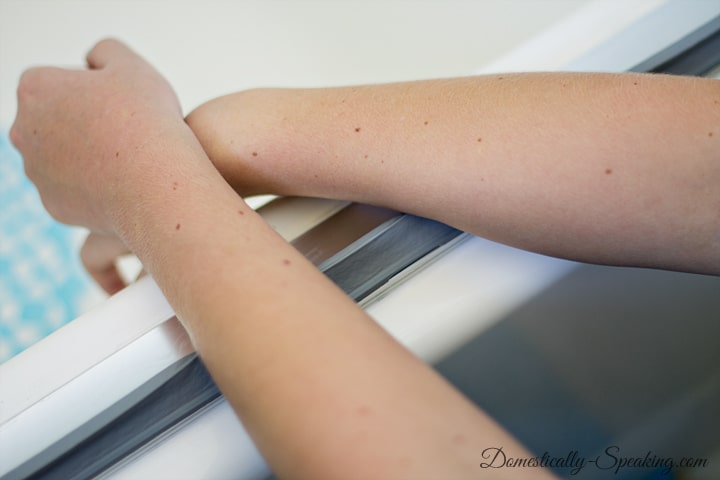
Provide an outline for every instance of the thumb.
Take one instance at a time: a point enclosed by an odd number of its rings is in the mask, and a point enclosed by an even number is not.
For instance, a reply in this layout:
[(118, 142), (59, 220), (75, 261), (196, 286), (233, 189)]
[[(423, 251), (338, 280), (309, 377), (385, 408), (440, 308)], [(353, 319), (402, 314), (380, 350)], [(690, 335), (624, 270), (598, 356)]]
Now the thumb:
[(99, 41), (86, 56), (86, 60), (90, 69), (100, 69), (104, 68), (108, 65), (119, 60), (134, 59), (139, 59), (138, 55), (123, 43), (115, 39), (110, 38)]

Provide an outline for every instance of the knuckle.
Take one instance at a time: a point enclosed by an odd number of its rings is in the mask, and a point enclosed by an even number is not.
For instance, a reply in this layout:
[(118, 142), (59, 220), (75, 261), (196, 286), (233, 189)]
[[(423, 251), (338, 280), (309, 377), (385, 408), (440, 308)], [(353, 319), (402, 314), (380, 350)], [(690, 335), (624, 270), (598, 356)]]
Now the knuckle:
[(43, 75), (44, 68), (40, 67), (36, 67), (25, 70), (21, 75), (17, 88), (18, 98), (23, 98), (28, 95), (33, 93), (37, 89), (40, 79)]
[(8, 134), (11, 142), (16, 148), (21, 149), (22, 140), (22, 136), (19, 128), (16, 122), (11, 127)]
[(18, 82), (17, 92), (18, 100), (21, 102), (28, 97), (36, 95), (45, 91), (54, 91), (60, 88), (59, 83), (64, 81), (67, 75), (70, 71), (62, 68), (54, 67), (33, 67), (24, 71), (21, 75)]

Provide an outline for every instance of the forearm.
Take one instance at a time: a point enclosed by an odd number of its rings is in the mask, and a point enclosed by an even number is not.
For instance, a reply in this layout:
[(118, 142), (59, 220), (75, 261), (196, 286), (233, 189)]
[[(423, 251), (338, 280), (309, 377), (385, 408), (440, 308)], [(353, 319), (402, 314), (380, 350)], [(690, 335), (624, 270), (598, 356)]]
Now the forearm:
[[(474, 478), (489, 473), (500, 476), (511, 473), (505, 470), (484, 471), (480, 467), (483, 449), (501, 446), (508, 455), (527, 455), (513, 439), (454, 390), (431, 369), (398, 344), (345, 295), (278, 235), (225, 183), (199, 149), (174, 150), (172, 156), (161, 146), (173, 173), (162, 178), (162, 185), (139, 186), (136, 195), (145, 201), (126, 210), (120, 233), (158, 282), (188, 330), (201, 357), (268, 461), (282, 478), (436, 478), (449, 475), (455, 478)], [(543, 476), (544, 471), (527, 472)]]
[(250, 91), (210, 102), (189, 116), (189, 122), (223, 175), (241, 192), (322, 196), (378, 204), (434, 218), (488, 238), (542, 253), (592, 262), (661, 267), (720, 273), (720, 161), (720, 103), (720, 82), (711, 80), (639, 75), (525, 74), (334, 89)]
[(108, 291), (119, 287), (107, 257), (129, 249), (136, 253), (166, 295), (209, 370), (277, 473), (286, 478), (337, 478), (352, 475), (362, 478), (476, 477), (483, 448), (502, 446), (508, 454), (517, 455), (523, 451), (492, 421), (477, 411), (429, 368), (396, 343), (358, 307), (252, 211), (218, 173), (181, 116), (179, 104), (170, 86), (151, 66), (120, 42), (104, 39), (86, 56), (90, 71), (39, 68), (25, 72), (18, 88), (18, 115), (10, 136), (24, 156), (26, 172), (38, 188), (45, 207), (58, 220), (90, 228), (94, 240), (84, 248), (83, 260)]

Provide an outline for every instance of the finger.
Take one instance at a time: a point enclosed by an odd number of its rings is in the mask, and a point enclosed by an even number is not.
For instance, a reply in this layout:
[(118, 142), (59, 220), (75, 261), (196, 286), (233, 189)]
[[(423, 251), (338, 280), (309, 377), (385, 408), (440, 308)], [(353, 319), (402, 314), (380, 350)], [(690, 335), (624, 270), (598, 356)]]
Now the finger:
[(86, 56), (86, 60), (90, 69), (100, 69), (104, 68), (112, 62), (125, 59), (135, 59), (139, 58), (136, 53), (123, 43), (115, 39), (110, 38), (99, 41)]
[(101, 288), (111, 295), (123, 289), (126, 285), (117, 268), (116, 261), (119, 256), (129, 253), (127, 247), (116, 237), (94, 233), (90, 233), (86, 239), (81, 249), (80, 254), (81, 260), (86, 269), (91, 276)]

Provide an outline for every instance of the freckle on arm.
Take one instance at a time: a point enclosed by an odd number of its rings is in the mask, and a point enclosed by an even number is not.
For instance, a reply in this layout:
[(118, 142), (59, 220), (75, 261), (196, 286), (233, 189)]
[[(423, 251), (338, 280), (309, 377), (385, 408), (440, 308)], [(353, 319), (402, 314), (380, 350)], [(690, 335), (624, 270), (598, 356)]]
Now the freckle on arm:
[(371, 411), (371, 407), (364, 405), (360, 405), (356, 410), (356, 412), (359, 416), (364, 417), (370, 415)]
[(459, 433), (458, 433), (453, 436), (452, 441), (453, 444), (460, 445), (464, 444), (467, 440), (463, 434)]

